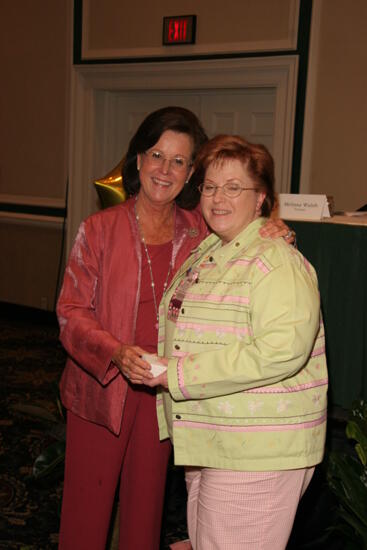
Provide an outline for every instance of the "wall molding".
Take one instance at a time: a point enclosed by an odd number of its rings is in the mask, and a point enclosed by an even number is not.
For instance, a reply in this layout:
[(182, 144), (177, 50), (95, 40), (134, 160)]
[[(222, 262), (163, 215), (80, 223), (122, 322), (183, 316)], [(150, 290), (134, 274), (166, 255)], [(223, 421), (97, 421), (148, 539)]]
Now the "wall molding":
[(36, 217), (36, 219), (44, 217), (45, 218), (58, 218), (62, 221), (66, 216), (66, 204), (65, 199), (52, 198), (48, 197), (40, 197), (21, 195), (0, 194), (0, 212), (18, 215), (28, 215)]
[(30, 214), (18, 213), (12, 212), (0, 211), (0, 223), (10, 225), (17, 225), (38, 227), (49, 228), (57, 228), (61, 230), (65, 224), (64, 219), (60, 217), (48, 216), (43, 216)]
[(36, 206), (54, 208), (65, 208), (66, 204), (64, 199), (45, 197), (40, 197), (25, 195), (16, 195), (6, 194), (0, 193), (0, 203), (17, 205)]
[(300, 6), (300, 0), (291, 0), (290, 5), (287, 31), (288, 35), (285, 39), (256, 41), (246, 41), (222, 43), (223, 44), (214, 43), (200, 44), (180, 46), (167, 46), (135, 48), (123, 48), (119, 49), (109, 48), (95, 48), (91, 47), (90, 42), (89, 21), (90, 23), (90, 4), (89, 0), (83, 0), (82, 5), (82, 12), (81, 33), (79, 33), (82, 42), (80, 48), (82, 60), (90, 61), (95, 60), (100, 60), (134, 58), (175, 57), (185, 56), (214, 55), (240, 53), (265, 52), (295, 50), (297, 46), (298, 23)]

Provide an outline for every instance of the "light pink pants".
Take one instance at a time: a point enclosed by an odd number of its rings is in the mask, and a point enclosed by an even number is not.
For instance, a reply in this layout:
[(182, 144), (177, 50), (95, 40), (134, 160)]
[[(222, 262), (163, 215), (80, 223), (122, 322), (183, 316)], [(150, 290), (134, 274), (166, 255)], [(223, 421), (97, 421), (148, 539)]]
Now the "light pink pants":
[(188, 493), (188, 506), (187, 513), (189, 537), (194, 550), (285, 550), (291, 531), (298, 504), (312, 477), (314, 468), (269, 472), (243, 472), (204, 468), (186, 468), (186, 481)]

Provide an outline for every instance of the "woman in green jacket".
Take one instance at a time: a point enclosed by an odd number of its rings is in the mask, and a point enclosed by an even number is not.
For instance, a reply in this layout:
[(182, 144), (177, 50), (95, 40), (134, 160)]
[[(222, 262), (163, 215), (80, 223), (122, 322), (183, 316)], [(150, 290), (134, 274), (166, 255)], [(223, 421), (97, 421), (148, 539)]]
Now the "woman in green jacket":
[(286, 547), (299, 501), (311, 478), (316, 464), (322, 460), (325, 442), (327, 377), (324, 337), (317, 280), (314, 269), (300, 253), (280, 239), (270, 240), (259, 235), (259, 228), (265, 224), (274, 204), (274, 178), (273, 159), (265, 147), (252, 144), (237, 136), (218, 136), (205, 144), (196, 162), (196, 170), (202, 175), (200, 187), (202, 212), (213, 233), (202, 242), (176, 274), (160, 307), (159, 353), (168, 370), (147, 384), (163, 386), (157, 404), (161, 439), (170, 437), (174, 445), (175, 463), (185, 465), (188, 494), (188, 528), (193, 550), (232, 550), (281, 550)]

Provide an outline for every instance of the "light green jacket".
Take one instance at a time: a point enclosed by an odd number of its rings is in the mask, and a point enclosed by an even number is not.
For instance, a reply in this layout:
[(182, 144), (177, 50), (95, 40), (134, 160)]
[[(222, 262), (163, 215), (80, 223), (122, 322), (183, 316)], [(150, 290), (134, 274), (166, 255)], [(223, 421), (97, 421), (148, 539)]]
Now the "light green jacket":
[[(266, 222), (261, 218), (252, 223), (231, 242), (222, 247), (219, 237), (212, 235), (206, 238), (176, 274), (160, 307), (159, 355), (169, 357), (168, 376), (169, 391), (159, 391), (157, 405), (161, 440), (170, 436), (173, 442), (176, 464), (249, 471), (268, 471), (309, 467), (322, 461), (325, 440), (327, 379), (324, 333), (321, 317), (317, 279), (314, 269), (300, 253), (280, 239), (264, 239), (259, 234), (259, 228)], [(187, 285), (176, 321), (169, 319), (168, 309), (171, 298), (179, 284), (184, 285), (188, 276), (193, 283)]]

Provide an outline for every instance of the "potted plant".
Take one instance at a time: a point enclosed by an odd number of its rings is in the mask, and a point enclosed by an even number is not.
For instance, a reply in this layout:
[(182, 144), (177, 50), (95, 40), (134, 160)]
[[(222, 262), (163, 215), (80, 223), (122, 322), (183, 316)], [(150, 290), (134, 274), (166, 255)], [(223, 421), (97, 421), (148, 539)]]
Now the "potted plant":
[(354, 442), (349, 452), (334, 451), (330, 453), (328, 461), (327, 476), (328, 484), (337, 499), (337, 523), (333, 528), (343, 540), (345, 550), (358, 550), (367, 548), (367, 402), (361, 400), (354, 403), (351, 410), (349, 420), (346, 427), (346, 435), (349, 440)]

